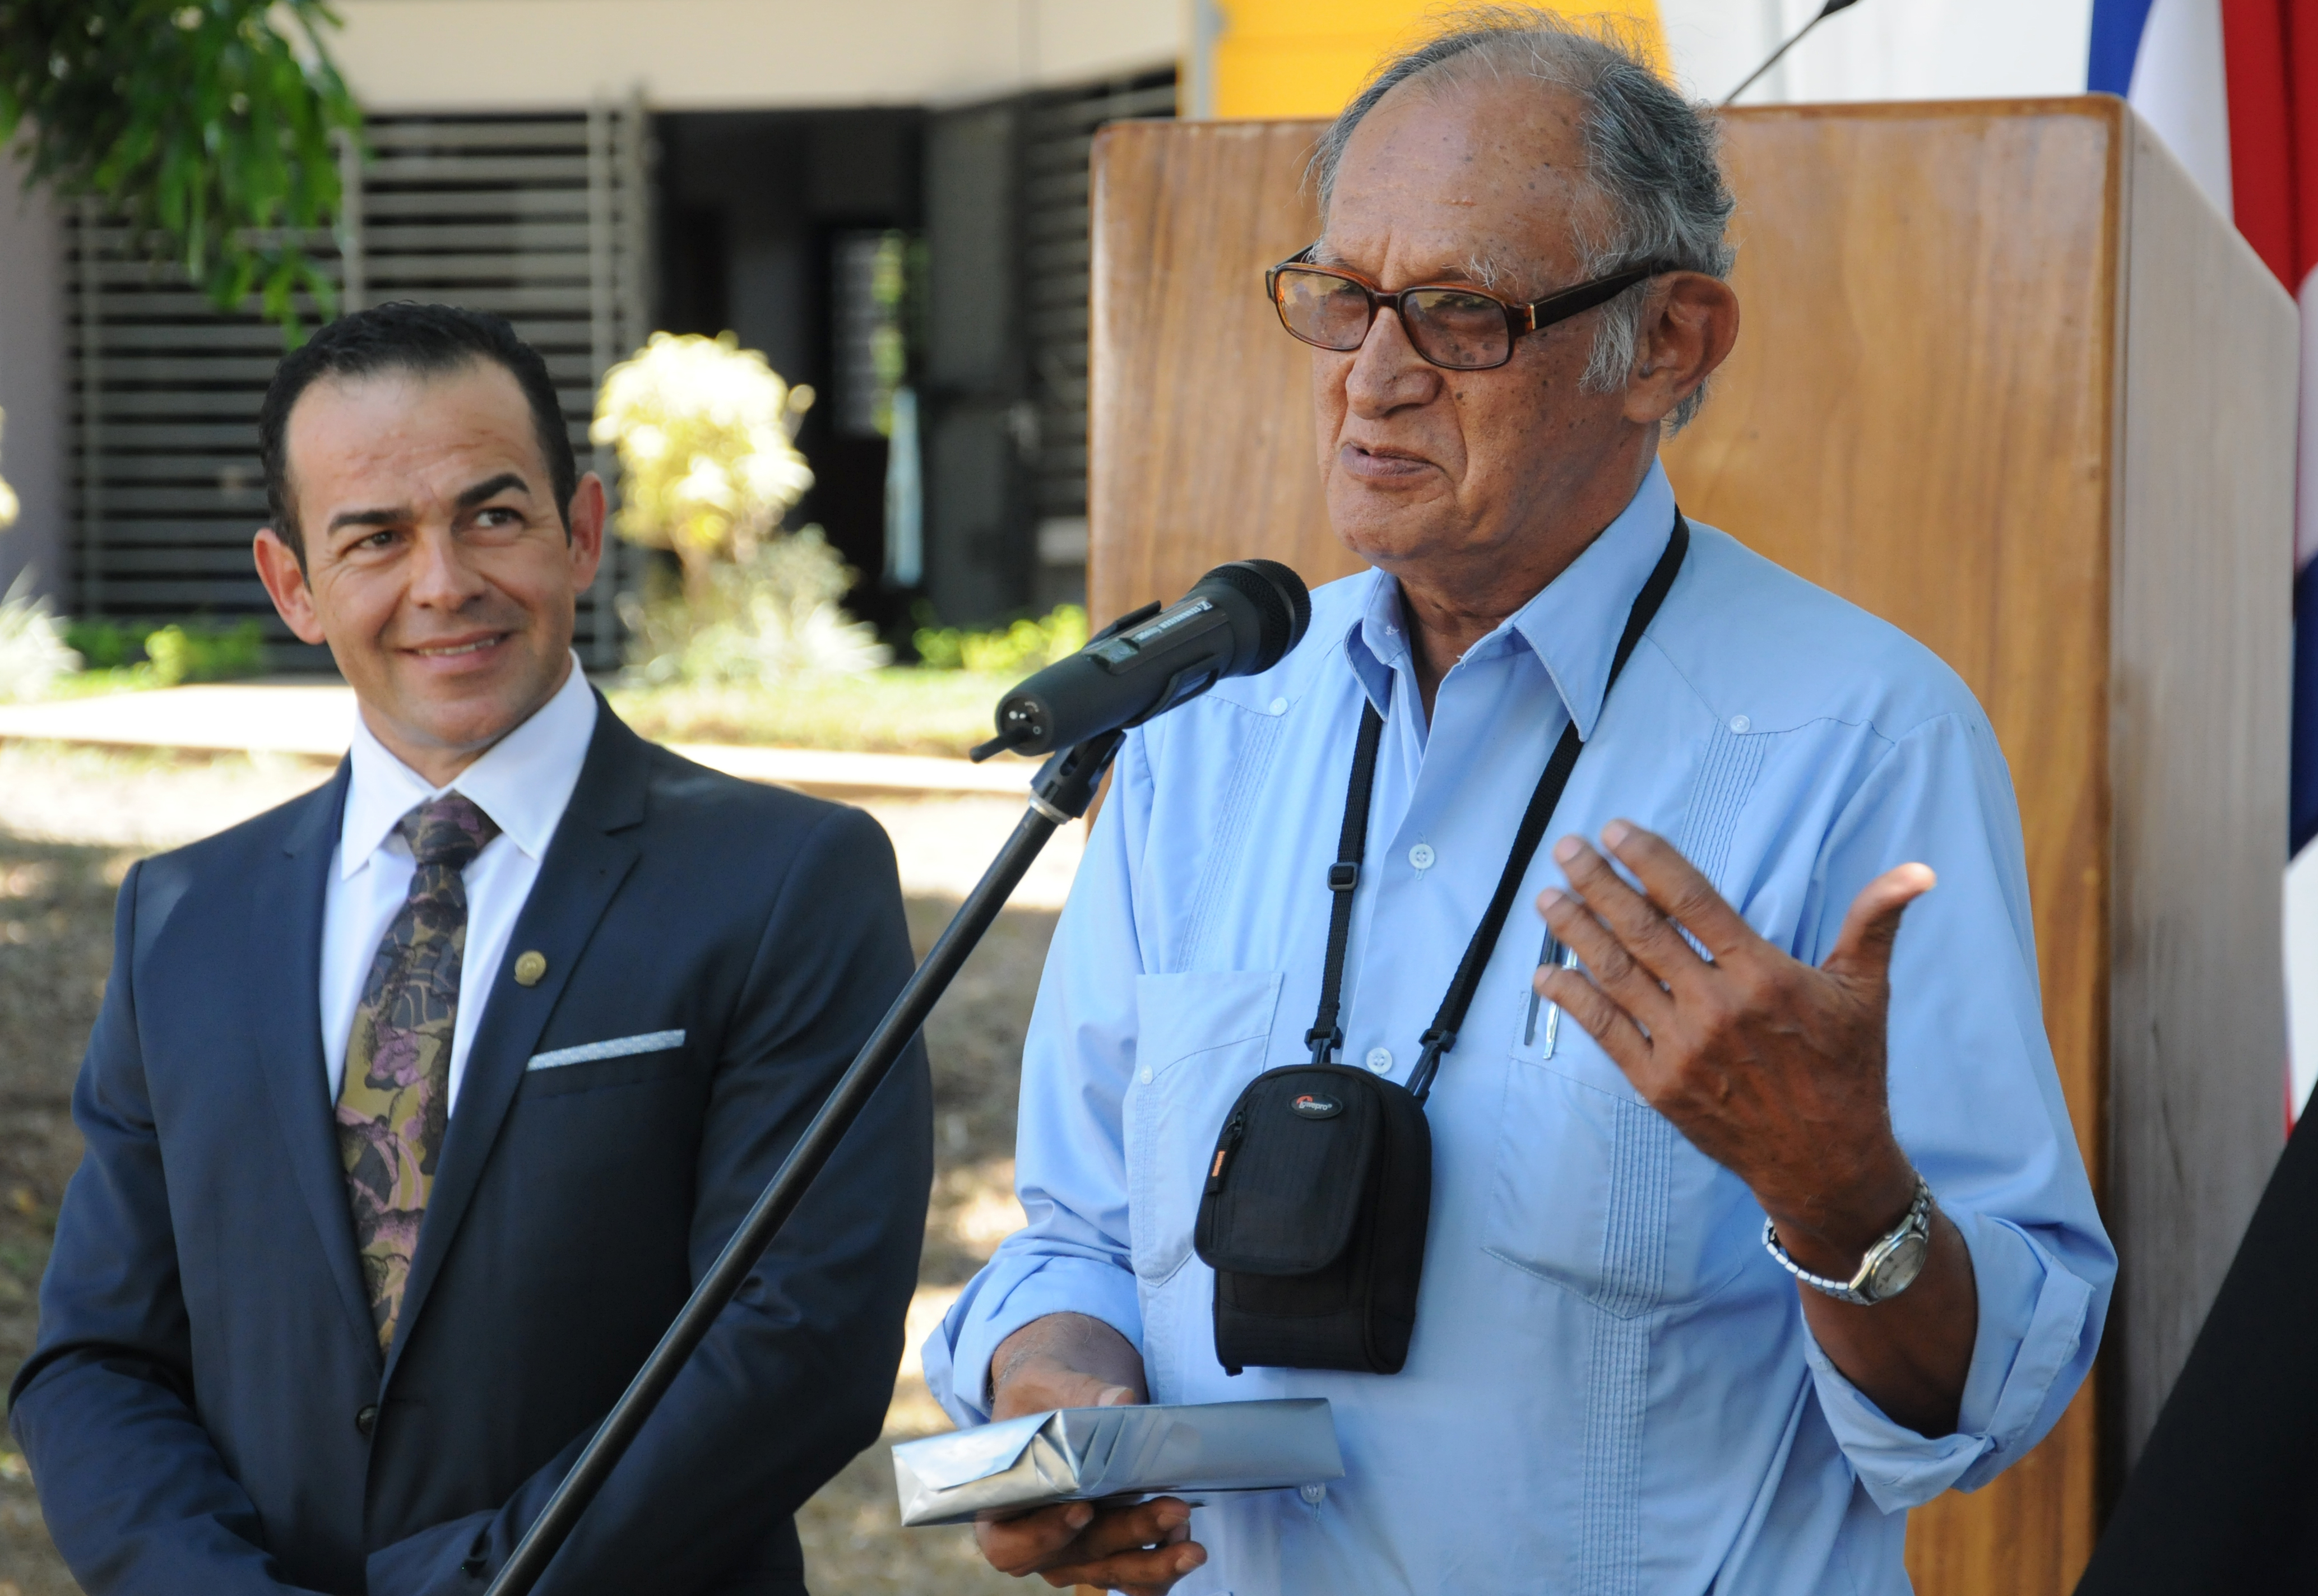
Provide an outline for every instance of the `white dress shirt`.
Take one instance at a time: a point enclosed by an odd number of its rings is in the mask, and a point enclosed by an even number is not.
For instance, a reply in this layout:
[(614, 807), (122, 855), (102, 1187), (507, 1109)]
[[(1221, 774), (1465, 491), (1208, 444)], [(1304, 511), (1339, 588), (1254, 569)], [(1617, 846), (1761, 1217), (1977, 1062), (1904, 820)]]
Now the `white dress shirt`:
[(481, 808), (501, 830), (463, 871), (468, 904), (468, 928), (449, 1068), (449, 1108), (456, 1104), (472, 1038), (480, 1027), (491, 982), (580, 773), (595, 730), (597, 703), (574, 656), (568, 679), (551, 699), (445, 787), (434, 787), (384, 748), (358, 716), (351, 749), (351, 775), (339, 843), (327, 881), (319, 996), (323, 1045), (330, 1101), (337, 1100), (353, 1019), (368, 970), (387, 928), (407, 898), (416, 862), (395, 826), (414, 806), (456, 789)]

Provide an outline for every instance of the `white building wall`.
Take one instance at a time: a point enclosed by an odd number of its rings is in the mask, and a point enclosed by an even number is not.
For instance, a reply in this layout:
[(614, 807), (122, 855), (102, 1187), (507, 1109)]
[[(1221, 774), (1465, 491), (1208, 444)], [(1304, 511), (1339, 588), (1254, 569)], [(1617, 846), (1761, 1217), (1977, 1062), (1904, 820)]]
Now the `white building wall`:
[[(1861, 0), (1823, 23), (1747, 94), (1744, 103), (2062, 95), (2084, 92), (2092, 0)], [(1822, 0), (1658, 0), (1676, 73), (1691, 94), (1720, 101), (1778, 46), (1821, 9)]]
[(66, 382), (66, 322), (58, 224), (45, 190), (24, 193), (17, 164), (0, 157), (0, 408), (6, 416), (4, 435), (0, 435), (0, 471), (19, 497), (22, 515), (13, 529), (0, 533), (0, 592), (29, 564), (41, 590), (53, 594), (59, 588), (67, 540), (65, 494), (68, 397)]
[(652, 110), (720, 110), (956, 103), (1163, 65), (1176, 58), (1181, 13), (1172, 0), (339, 0), (345, 27), (329, 46), (359, 101), (375, 112), (481, 112), (579, 106), (596, 97), (641, 96)]

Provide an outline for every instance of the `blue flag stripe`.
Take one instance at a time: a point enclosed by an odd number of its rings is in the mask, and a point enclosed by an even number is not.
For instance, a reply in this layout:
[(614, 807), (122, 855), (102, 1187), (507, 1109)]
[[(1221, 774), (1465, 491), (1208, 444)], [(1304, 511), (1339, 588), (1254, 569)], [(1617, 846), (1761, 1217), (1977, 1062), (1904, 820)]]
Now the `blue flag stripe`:
[(2094, 0), (2087, 86), (2089, 92), (2126, 95), (2152, 0)]

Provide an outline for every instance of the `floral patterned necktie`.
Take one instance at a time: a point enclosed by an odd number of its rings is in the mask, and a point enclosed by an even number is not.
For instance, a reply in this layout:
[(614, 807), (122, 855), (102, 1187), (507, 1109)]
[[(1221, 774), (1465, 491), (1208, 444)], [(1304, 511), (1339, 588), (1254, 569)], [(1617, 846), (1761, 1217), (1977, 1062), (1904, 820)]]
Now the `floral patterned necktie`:
[(471, 799), (454, 792), (417, 806), (396, 824), (417, 862), (406, 901), (391, 923), (372, 962), (355, 1014), (335, 1117), (362, 1267), (382, 1351), (390, 1347), (449, 1117), (449, 1071), (469, 914), (463, 871), (500, 829)]

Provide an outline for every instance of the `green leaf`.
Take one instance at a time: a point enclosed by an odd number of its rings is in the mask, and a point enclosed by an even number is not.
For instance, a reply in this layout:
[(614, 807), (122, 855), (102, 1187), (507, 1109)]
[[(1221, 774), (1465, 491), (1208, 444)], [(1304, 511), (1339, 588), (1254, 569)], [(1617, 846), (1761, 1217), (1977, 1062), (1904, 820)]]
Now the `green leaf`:
[(320, 0), (8, 0), (0, 4), (0, 146), (20, 139), (30, 177), (66, 195), (100, 198), (157, 260), (173, 260), (225, 310), (259, 293), (264, 313), (281, 326), (287, 345), (302, 341), (301, 298), (328, 315), (337, 302), (327, 275), (301, 249), (300, 238), (336, 222), (341, 202), (337, 138), (360, 139), (361, 115), (329, 57), (324, 38), (340, 24)]

